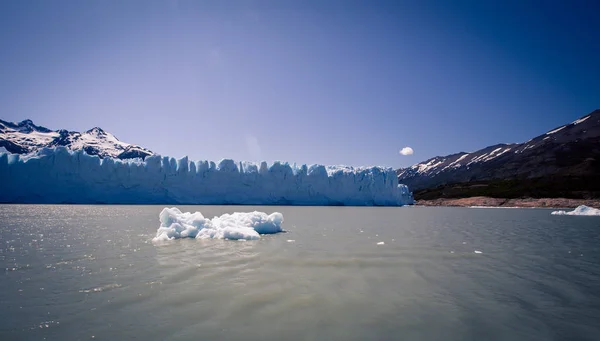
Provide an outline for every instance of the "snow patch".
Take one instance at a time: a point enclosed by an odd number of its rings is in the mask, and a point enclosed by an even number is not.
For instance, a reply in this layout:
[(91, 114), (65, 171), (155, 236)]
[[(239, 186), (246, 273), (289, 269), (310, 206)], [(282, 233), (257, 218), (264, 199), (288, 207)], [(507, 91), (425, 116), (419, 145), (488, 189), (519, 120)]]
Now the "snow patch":
[(449, 164), (440, 171), (444, 171), (449, 168), (453, 168), (454, 169), (459, 168), (462, 166), (460, 162), (461, 161), (465, 159), (469, 154), (470, 153), (468, 153), (461, 156), (457, 159)]
[(460, 157), (456, 160), (449, 165), (452, 165), (456, 164), (458, 163), (464, 159), (469, 155), (471, 154), (466, 153), (468, 154), (465, 154)]
[(156, 236), (152, 241), (163, 241), (184, 238), (209, 239), (255, 240), (260, 238), (260, 234), (271, 234), (283, 231), (281, 227), (283, 220), (283, 215), (278, 212), (273, 213), (269, 215), (263, 212), (256, 211), (247, 213), (241, 212), (237, 212), (230, 214), (224, 214), (221, 216), (210, 219), (206, 218), (199, 212), (192, 213), (188, 212), (182, 213), (177, 207), (171, 208), (164, 208), (161, 212), (159, 216), (161, 224), (157, 231)]
[(572, 211), (562, 211), (564, 210), (554, 211), (550, 213), (553, 215), (562, 215), (583, 216), (600, 216), (600, 209), (597, 209), (583, 205), (581, 205)]
[(530, 145), (527, 145), (519, 151), (519, 153), (523, 153), (525, 151), (529, 149), (535, 148), (537, 146), (534, 144)]
[(488, 153), (485, 153), (483, 154), (473, 158), (468, 164), (467, 162), (467, 166), (471, 165), (471, 164), (480, 162), (484, 160), (484, 159), (488, 157)]
[(574, 121), (570, 124), (576, 125), (583, 122), (592, 116), (589, 115), (587, 116), (577, 120)]
[(501, 149), (503, 148), (498, 148), (493, 151), (485, 158), (481, 161), (486, 162), (498, 157), (503, 154), (511, 150), (511, 148), (507, 148), (503, 150)]
[(563, 126), (562, 126), (558, 128), (548, 132), (545, 134), (548, 135), (553, 134), (565, 128), (566, 126), (567, 125)]
[(419, 173), (423, 173), (435, 168), (436, 167), (443, 163), (446, 160), (442, 159), (441, 161), (438, 161), (434, 159), (425, 164), (419, 164), (418, 167), (418, 171)]

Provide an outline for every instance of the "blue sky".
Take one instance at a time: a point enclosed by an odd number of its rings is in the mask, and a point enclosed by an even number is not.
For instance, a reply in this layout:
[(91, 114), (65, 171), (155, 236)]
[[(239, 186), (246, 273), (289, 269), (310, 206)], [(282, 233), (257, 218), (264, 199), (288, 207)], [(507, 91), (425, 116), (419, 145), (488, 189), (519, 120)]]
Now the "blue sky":
[[(600, 30), (596, 20), (600, 7), (595, 1), (269, 1), (11, 1), (0, 1), (0, 118), (14, 122), (28, 118), (48, 128), (83, 131), (98, 125), (126, 142), (139, 144), (163, 155), (196, 159), (281, 160), (290, 162), (405, 167), (436, 155), (475, 150), (498, 142), (521, 142), (600, 108)], [(409, 145), (415, 154), (403, 157), (398, 151)]]

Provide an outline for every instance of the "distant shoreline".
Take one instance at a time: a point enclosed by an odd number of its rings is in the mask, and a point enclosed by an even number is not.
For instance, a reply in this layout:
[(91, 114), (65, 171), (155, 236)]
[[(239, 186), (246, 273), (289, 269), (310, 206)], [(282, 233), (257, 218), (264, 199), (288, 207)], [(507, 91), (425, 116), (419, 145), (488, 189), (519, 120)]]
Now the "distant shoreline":
[(477, 206), (490, 207), (496, 207), (543, 208), (576, 208), (577, 206), (584, 205), (597, 208), (600, 207), (600, 199), (579, 199), (557, 198), (523, 198), (515, 199), (497, 198), (478, 196), (480, 197), (458, 198), (442, 198), (430, 200), (416, 200), (415, 205), (428, 206), (440, 206), (463, 207)]

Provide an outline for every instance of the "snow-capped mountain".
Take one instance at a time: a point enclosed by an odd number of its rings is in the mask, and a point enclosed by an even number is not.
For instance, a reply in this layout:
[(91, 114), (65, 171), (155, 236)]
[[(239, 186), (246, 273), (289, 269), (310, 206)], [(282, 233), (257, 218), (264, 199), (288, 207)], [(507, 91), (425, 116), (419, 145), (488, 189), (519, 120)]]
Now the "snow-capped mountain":
[(23, 154), (33, 152), (45, 147), (54, 147), (63, 146), (71, 150), (83, 150), (90, 155), (97, 155), (102, 158), (106, 157), (110, 157), (122, 159), (141, 158), (143, 159), (148, 156), (153, 155), (152, 151), (136, 145), (125, 143), (120, 141), (113, 135), (97, 127), (82, 133), (78, 132), (63, 130), (54, 131), (44, 127), (35, 125), (31, 120), (27, 120), (17, 123), (7, 122), (0, 119), (0, 146), (12, 153)]
[(399, 182), (408, 185), (411, 190), (415, 191), (447, 184), (497, 179), (532, 178), (545, 177), (550, 175), (567, 176), (592, 176), (600, 173), (600, 109), (595, 111), (572, 122), (554, 129), (523, 143), (493, 145), (471, 153), (461, 152), (456, 154), (435, 157), (407, 168), (397, 170)]

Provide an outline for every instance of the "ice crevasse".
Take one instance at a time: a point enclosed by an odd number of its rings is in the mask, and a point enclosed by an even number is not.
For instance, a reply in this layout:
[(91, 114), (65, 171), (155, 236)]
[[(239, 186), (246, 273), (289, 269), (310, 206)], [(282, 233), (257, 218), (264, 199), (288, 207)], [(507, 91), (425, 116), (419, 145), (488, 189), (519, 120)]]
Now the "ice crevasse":
[(399, 184), (393, 168), (308, 165), (299, 165), (280, 162), (268, 163), (236, 162), (227, 158), (217, 163), (210, 161), (191, 161), (186, 157), (179, 159), (154, 155), (143, 160), (135, 159), (124, 160), (91, 156), (82, 151), (71, 151), (63, 147), (46, 148), (32, 154), (11, 154), (0, 148), (0, 203), (82, 203), (133, 204), (245, 204), (268, 205), (316, 205), (399, 206), (413, 203), (412, 195), (407, 186)]

